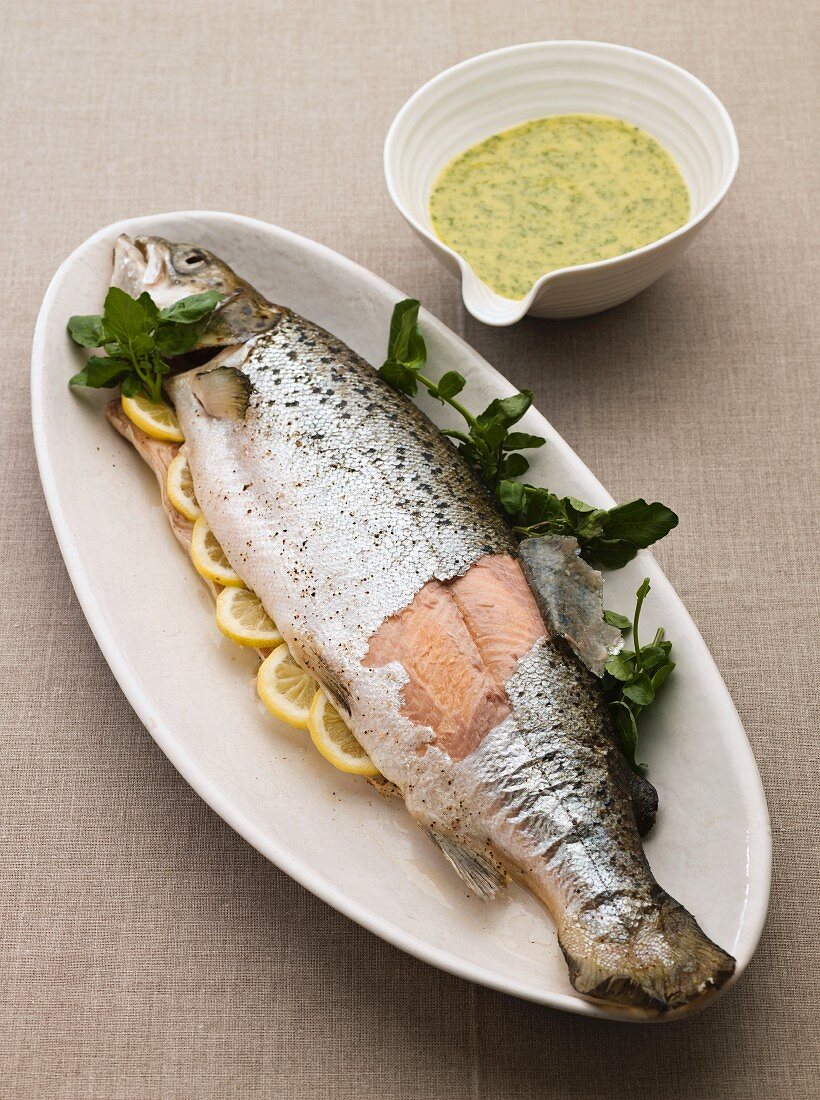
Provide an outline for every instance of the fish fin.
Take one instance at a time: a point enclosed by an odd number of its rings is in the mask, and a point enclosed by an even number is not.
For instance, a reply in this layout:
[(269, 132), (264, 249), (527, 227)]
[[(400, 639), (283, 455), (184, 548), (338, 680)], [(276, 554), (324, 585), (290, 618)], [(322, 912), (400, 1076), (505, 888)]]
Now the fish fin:
[(339, 678), (327, 665), (313, 648), (300, 639), (294, 639), (290, 644), (291, 651), (296, 660), (300, 664), (317, 679), (338, 710), (348, 718), (351, 714), (351, 707), (352, 703), (349, 691)]
[(629, 791), (638, 830), (640, 837), (646, 836), (654, 824), (658, 807), (658, 794), (652, 783), (644, 776), (631, 771), (629, 781)]
[(547, 535), (523, 540), (519, 547), (521, 564), (548, 627), (553, 634), (564, 638), (584, 665), (598, 677), (603, 676), (606, 659), (621, 648), (623, 639), (620, 631), (603, 620), (603, 577), (579, 557), (579, 543), (574, 537)]
[(559, 927), (559, 942), (568, 964), (571, 984), (580, 992), (590, 996), (625, 1004), (665, 1011), (685, 1006), (719, 987), (734, 973), (735, 959), (708, 938), (688, 911), (656, 884), (653, 891), (656, 906), (644, 919), (635, 939), (607, 939), (592, 935), (582, 926)]
[(506, 886), (506, 876), (492, 860), (486, 856), (473, 851), (457, 841), (429, 827), (428, 834), (460, 877), (470, 889), (482, 899), (489, 900), (499, 895)]
[(399, 787), (391, 781), (380, 775), (367, 777), (367, 782), (376, 789), (379, 794), (386, 799), (397, 798), (402, 798), (402, 793)]
[(242, 371), (232, 366), (223, 365), (209, 369), (196, 371), (189, 383), (192, 392), (207, 414), (218, 419), (242, 420), (246, 414), (252, 390), (250, 379)]
[(319, 678), (322, 685), (334, 704), (345, 716), (350, 717), (351, 713), (351, 702), (349, 693), (337, 678), (333, 676), (324, 669)]

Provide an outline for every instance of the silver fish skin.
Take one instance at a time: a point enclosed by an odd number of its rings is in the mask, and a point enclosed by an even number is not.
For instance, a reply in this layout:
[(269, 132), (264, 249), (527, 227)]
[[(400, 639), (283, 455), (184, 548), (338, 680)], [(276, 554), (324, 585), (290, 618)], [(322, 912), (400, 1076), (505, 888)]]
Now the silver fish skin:
[(409, 674), (398, 658), (374, 668), (366, 664), (375, 637), (406, 615), (431, 586), (452, 590), (487, 563), (516, 557), (517, 543), (461, 456), (426, 417), (338, 339), (285, 309), (275, 327), (225, 355), (222, 361), (250, 379), (250, 403), (242, 420), (210, 416), (195, 395), (197, 370), (173, 378), (168, 386), (183, 430), (198, 502), (232, 565), (277, 623), (296, 659), (325, 685), (379, 770), (400, 789), (409, 811), (473, 888), (491, 896), (510, 873), (542, 900), (553, 915), (573, 986), (582, 993), (616, 1003), (658, 1010), (681, 1007), (722, 984), (734, 970), (733, 958), (707, 938), (690, 914), (656, 884), (643, 852), (630, 795), (630, 772), (617, 744), (599, 683), (562, 641), (543, 630), (505, 679), (502, 716), (465, 755), (447, 752), (431, 727), (406, 714)]

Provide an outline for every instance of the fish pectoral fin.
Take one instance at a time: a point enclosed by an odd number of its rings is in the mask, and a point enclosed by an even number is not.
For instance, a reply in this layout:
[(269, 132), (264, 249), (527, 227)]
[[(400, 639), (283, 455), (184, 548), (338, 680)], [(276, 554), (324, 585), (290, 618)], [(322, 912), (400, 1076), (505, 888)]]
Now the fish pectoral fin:
[(343, 715), (349, 718), (351, 714), (351, 701), (349, 692), (339, 680), (327, 671), (324, 671), (319, 677), (320, 682), (336, 707)]
[(349, 718), (351, 714), (351, 697), (349, 691), (341, 680), (327, 664), (312, 646), (308, 645), (304, 639), (293, 639), (290, 643), (291, 652), (298, 663), (318, 681), (338, 711), (344, 716)]
[(607, 657), (621, 648), (623, 641), (620, 630), (605, 623), (603, 616), (603, 577), (580, 557), (578, 540), (571, 536), (546, 535), (523, 540), (519, 547), (520, 560), (526, 576), (550, 632), (564, 639), (587, 668), (598, 677), (603, 676)]
[(250, 379), (244, 373), (234, 366), (223, 365), (194, 372), (189, 383), (191, 391), (207, 414), (217, 419), (242, 420), (246, 414), (252, 390)]
[(507, 885), (507, 877), (493, 860), (486, 856), (475, 852), (458, 841), (446, 836), (432, 828), (427, 828), (428, 834), (465, 884), (480, 898), (487, 900), (497, 897)]

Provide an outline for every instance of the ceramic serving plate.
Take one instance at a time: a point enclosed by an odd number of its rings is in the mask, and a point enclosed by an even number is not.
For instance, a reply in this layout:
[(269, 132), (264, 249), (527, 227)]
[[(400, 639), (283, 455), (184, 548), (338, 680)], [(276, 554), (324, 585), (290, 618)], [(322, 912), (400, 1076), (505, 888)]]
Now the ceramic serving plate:
[[(338, 773), (316, 753), (306, 735), (276, 723), (258, 703), (252, 683), (257, 660), (219, 635), (207, 593), (170, 533), (153, 475), (101, 415), (107, 392), (70, 392), (66, 383), (83, 356), (66, 337), (65, 322), (71, 314), (99, 312), (110, 275), (112, 246), (118, 233), (157, 234), (211, 248), (268, 296), (325, 326), (375, 365), (383, 360), (392, 305), (403, 295), (376, 276), (323, 246), (263, 222), (216, 212), (186, 212), (131, 219), (100, 230), (61, 265), (45, 296), (36, 329), (32, 366), (33, 425), (41, 478), (62, 554), (84, 613), (117, 680), (147, 729), (184, 777), (226, 821), (271, 861), (335, 908), (402, 949), (449, 972), (520, 997), (589, 1016), (644, 1020), (646, 1013), (597, 1004), (572, 990), (550, 920), (535, 900), (514, 884), (498, 902), (486, 903), (470, 896), (397, 800), (383, 800), (365, 781)], [(661, 797), (661, 812), (646, 847), (654, 872), (665, 887), (695, 914), (708, 934), (737, 957), (739, 977), (755, 950), (766, 913), (770, 874), (770, 834), (766, 806), (754, 759), (729, 695), (697, 629), (651, 555), (645, 552), (625, 569), (606, 578), (606, 606), (629, 612), (641, 577), (650, 576), (653, 591), (644, 613), (647, 636), (662, 623), (673, 640), (678, 669), (644, 724), (641, 748)], [(474, 407), (514, 391), (507, 381), (442, 324), (426, 313), (422, 318), (434, 375), (456, 369), (468, 378), (467, 398)], [(599, 482), (540, 414), (531, 409), (521, 426), (548, 438), (533, 462), (533, 479), (606, 507), (613, 502)], [(445, 412), (431, 403), (427, 411), (444, 426)]]

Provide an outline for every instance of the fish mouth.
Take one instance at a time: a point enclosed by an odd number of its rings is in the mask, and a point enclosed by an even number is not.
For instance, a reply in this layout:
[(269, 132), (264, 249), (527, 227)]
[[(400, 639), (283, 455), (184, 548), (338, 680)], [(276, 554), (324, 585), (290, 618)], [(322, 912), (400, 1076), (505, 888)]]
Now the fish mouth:
[(140, 292), (169, 277), (170, 250), (168, 244), (160, 238), (152, 237), (142, 237), (132, 238), (126, 234), (121, 234), (116, 241), (114, 249), (114, 275), (122, 289)]
[(144, 245), (140, 247), (135, 240), (125, 234), (121, 234), (117, 239), (114, 247), (112, 279), (111, 284), (118, 287), (133, 296), (137, 296), (144, 287), (144, 277), (147, 266), (147, 252)]

